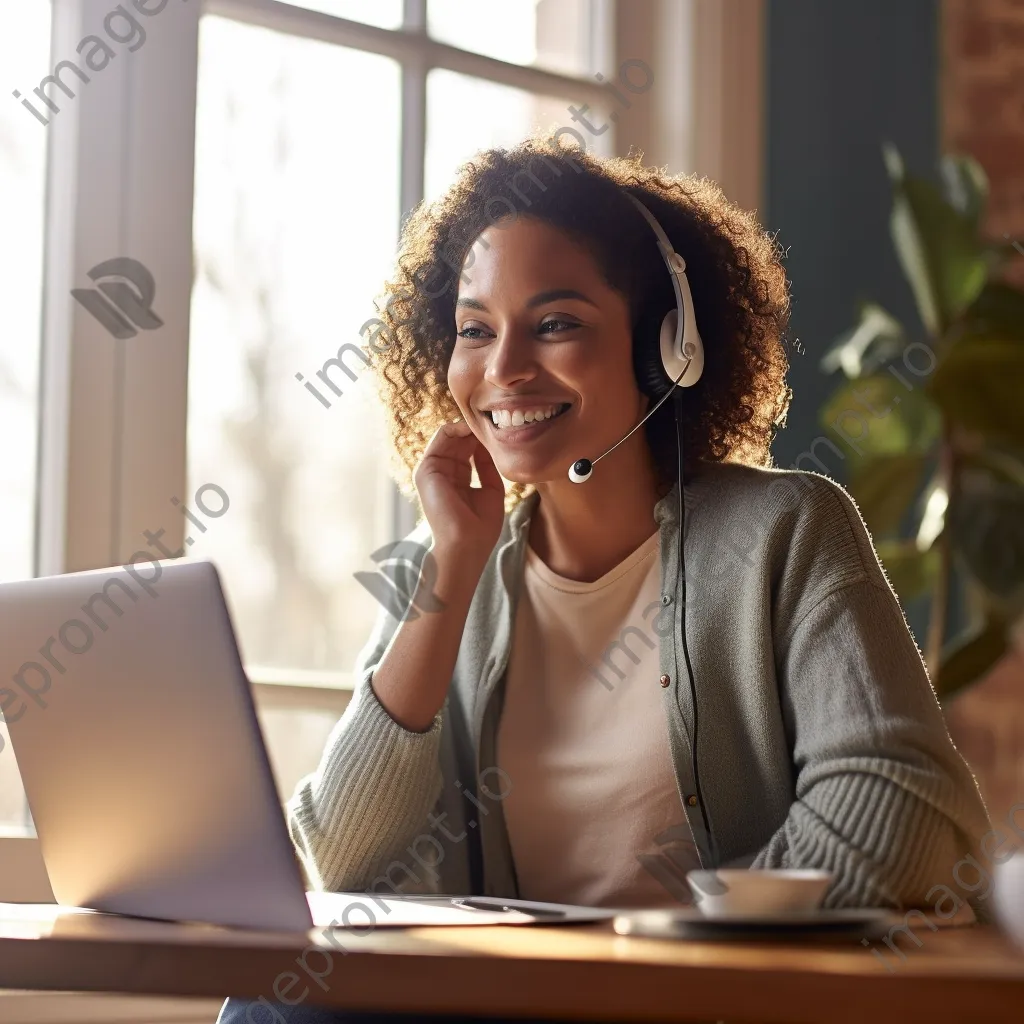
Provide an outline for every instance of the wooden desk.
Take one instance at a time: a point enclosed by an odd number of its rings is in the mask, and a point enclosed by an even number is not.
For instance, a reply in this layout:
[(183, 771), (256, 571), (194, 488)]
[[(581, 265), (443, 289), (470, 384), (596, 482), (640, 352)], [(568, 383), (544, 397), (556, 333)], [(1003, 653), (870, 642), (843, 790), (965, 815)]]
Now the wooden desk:
[(882, 947), (892, 972), (858, 942), (803, 944), (671, 942), (615, 936), (609, 925), (395, 930), (380, 928), (365, 936), (337, 933), (342, 952), (320, 933), (254, 933), (194, 925), (175, 925), (33, 906), (0, 904), (0, 988), (118, 992), (157, 995), (222, 997), (228, 994), (275, 1001), (275, 983), (287, 999), (351, 1009), (473, 1014), (492, 1013), (600, 1020), (703, 1020), (822, 1024), (915, 1024), (920, 1021), (1003, 1024), (1021, 1019), (1024, 1002), (1024, 956), (991, 927), (981, 926), (933, 931), (917, 926), (921, 947), (901, 937), (904, 960)]

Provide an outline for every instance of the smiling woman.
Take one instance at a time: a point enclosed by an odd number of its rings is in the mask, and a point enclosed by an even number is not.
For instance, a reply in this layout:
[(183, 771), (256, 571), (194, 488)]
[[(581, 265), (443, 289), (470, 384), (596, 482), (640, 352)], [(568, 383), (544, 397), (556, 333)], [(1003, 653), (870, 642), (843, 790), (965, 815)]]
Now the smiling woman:
[[(783, 419), (788, 400), (784, 340), (789, 311), (788, 287), (780, 261), (781, 249), (761, 230), (754, 217), (729, 203), (709, 179), (670, 179), (632, 160), (597, 160), (566, 144), (536, 137), (513, 149), (492, 149), (464, 166), (444, 199), (416, 211), (404, 232), (398, 277), (390, 283), (380, 318), (398, 341), (380, 361), (384, 400), (391, 410), (392, 439), (410, 476), (437, 426), (461, 412), (456, 392), (460, 365), (488, 334), (488, 325), (469, 318), (468, 311), (484, 312), (479, 289), (504, 270), (498, 262), (516, 258), (532, 268), (528, 279), (511, 272), (508, 278), (524, 289), (534, 282), (560, 280), (558, 290), (517, 296), (535, 319), (537, 332), (566, 341), (560, 359), (589, 350), (588, 364), (615, 328), (648, 335), (674, 303), (673, 288), (649, 229), (622, 193), (623, 188), (642, 198), (677, 241), (680, 252), (698, 248), (713, 257), (692, 262), (687, 269), (692, 289), (702, 297), (700, 329), (708, 355), (703, 384), (684, 412), (684, 454), (689, 468), (708, 458), (766, 464), (774, 426)], [(675, 473), (674, 411), (667, 405), (647, 423), (646, 436), (658, 465), (668, 479)], [(591, 397), (586, 415), (601, 413), (606, 425), (599, 437), (617, 439), (634, 422), (639, 393), (627, 411)], [(499, 469), (512, 483), (509, 508), (530, 490), (529, 485)], [(492, 252), (495, 237), (513, 237), (516, 257)], [(635, 354), (620, 350), (618, 372), (632, 379)], [(578, 286), (583, 267), (591, 268), (586, 287)], [(595, 255), (598, 264), (578, 259), (581, 251)], [(565, 322), (556, 319), (560, 302)]]
[[(580, 902), (659, 901), (637, 872), (637, 853), (651, 837), (685, 822), (701, 864), (826, 868), (836, 873), (828, 905), (901, 904), (921, 899), (927, 875), (910, 848), (925, 839), (934, 857), (968, 848), (985, 830), (985, 812), (967, 767), (951, 745), (921, 661), (856, 509), (842, 490), (821, 477), (770, 470), (769, 443), (788, 406), (786, 343), (790, 296), (778, 243), (708, 179), (669, 178), (635, 160), (601, 159), (536, 136), (510, 149), (489, 149), (465, 164), (444, 196), (409, 217), (380, 315), (390, 342), (374, 362), (395, 445), (426, 517), (412, 538), (432, 547), (442, 612), (400, 624), (382, 621), (360, 663), (355, 697), (317, 775), (300, 787), (292, 806), (293, 831), (312, 875), (329, 887), (349, 888), (361, 878), (364, 859), (351, 847), (345, 810), (371, 782), (360, 776), (349, 737), (373, 735), (420, 779), (371, 771), (379, 845), (404, 832), (437, 798), (434, 759), (493, 756), (521, 782), (499, 826), (482, 828), (480, 860), (448, 887)], [(657, 343), (667, 317), (682, 301), (672, 282), (679, 269), (701, 336), (705, 364), (696, 386), (674, 390)], [(643, 610), (661, 606), (674, 624), (635, 659), (614, 691), (593, 686), (587, 668)], [(607, 452), (586, 487), (567, 480), (566, 467)], [(742, 524), (755, 542), (724, 561), (718, 543)], [(724, 749), (731, 753), (701, 785), (699, 762)], [(681, 586), (684, 524), (691, 590)], [(667, 242), (639, 215), (633, 199), (651, 213)]]
[[(376, 884), (397, 850), (440, 815), (468, 839), (417, 890), (612, 907), (679, 906), (679, 895), (648, 850), (671, 838), (676, 868), (810, 869), (828, 874), (825, 908), (920, 906), (940, 868), (977, 849), (989, 823), (974, 780), (949, 738), (924, 666), (856, 508), (845, 491), (822, 476), (771, 469), (768, 445), (788, 406), (786, 340), (790, 295), (779, 244), (708, 179), (670, 178), (636, 160), (603, 159), (533, 137), (509, 149), (487, 149), (465, 164), (443, 197), (408, 218), (380, 316), (389, 342), (370, 365), (379, 379), (393, 442), (422, 507), (423, 521), (407, 540), (430, 549), (436, 612), (411, 618), (384, 614), (357, 662), (354, 697), (328, 742), (318, 771), (301, 782), (289, 805), (289, 825), (310, 879), (325, 889), (354, 890)], [(507, 798), (484, 814), (464, 768), (494, 763), (516, 783)], [(622, 648), (616, 686), (597, 685), (591, 666)], [(720, 544), (741, 529), (750, 540), (738, 557), (723, 557)], [(654, 612), (653, 638), (625, 645)], [(243, 1008), (227, 1004), (224, 1020), (242, 1020)]]

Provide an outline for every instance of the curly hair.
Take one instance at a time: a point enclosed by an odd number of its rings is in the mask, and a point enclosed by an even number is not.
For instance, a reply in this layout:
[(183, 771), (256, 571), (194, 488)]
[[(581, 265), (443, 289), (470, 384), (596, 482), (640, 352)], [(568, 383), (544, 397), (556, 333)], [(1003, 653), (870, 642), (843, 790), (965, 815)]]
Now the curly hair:
[[(691, 176), (670, 177), (634, 158), (599, 158), (576, 147), (536, 135), (511, 148), (490, 148), (462, 166), (448, 191), (435, 202), (418, 206), (403, 227), (395, 273), (376, 305), (384, 344), (371, 343), (380, 394), (387, 410), (400, 483), (409, 494), (412, 473), (437, 427), (461, 414), (447, 386), (447, 372), (456, 339), (455, 310), (459, 278), (470, 280), (474, 243), (486, 228), (520, 216), (534, 217), (566, 232), (590, 252), (609, 284), (627, 299), (633, 328), (634, 364), (638, 353), (656, 351), (660, 322), (675, 305), (674, 291), (652, 231), (623, 192), (629, 192), (650, 208), (685, 261), (697, 324), (706, 350), (702, 380), (685, 392), (682, 417), (684, 468), (688, 476), (707, 461), (771, 465), (770, 445), (776, 425), (783, 425), (791, 394), (786, 384), (790, 299), (781, 246), (760, 227), (754, 215), (732, 204), (713, 180)], [(678, 477), (675, 421), (671, 402), (666, 402), (644, 426), (659, 477), (666, 483)], [(530, 490), (516, 483), (508, 493), (510, 508)]]

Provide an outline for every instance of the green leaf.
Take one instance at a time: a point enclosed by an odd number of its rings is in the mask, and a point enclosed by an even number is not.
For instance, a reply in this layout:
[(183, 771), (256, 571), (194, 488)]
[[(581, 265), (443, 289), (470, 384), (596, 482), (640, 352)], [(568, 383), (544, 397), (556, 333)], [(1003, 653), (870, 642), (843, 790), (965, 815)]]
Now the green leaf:
[(821, 424), (840, 436), (855, 453), (865, 458), (882, 455), (894, 455), (929, 452), (939, 435), (942, 424), (938, 411), (921, 386), (910, 391), (892, 375), (877, 374), (845, 383), (833, 394), (821, 411)]
[(998, 337), (969, 337), (961, 340), (947, 351), (925, 385), (927, 392), (951, 421), (965, 428), (1024, 447), (1024, 345), (1017, 341)]
[(993, 619), (988, 621), (979, 629), (972, 632), (966, 637), (957, 641), (944, 655), (933, 683), (940, 699), (946, 699), (984, 675), (1007, 651), (1008, 642), (1005, 622)]
[(880, 536), (897, 531), (906, 513), (917, 495), (922, 475), (928, 459), (920, 452), (877, 456), (869, 460), (861, 460), (851, 474), (849, 488), (871, 533)]
[(890, 222), (891, 233), (897, 254), (914, 294), (921, 320), (930, 334), (936, 337), (976, 298), (987, 278), (988, 264), (981, 241), (970, 216), (961, 213), (945, 199), (935, 185), (923, 179), (906, 176), (901, 159), (893, 158), (894, 148), (887, 144), (883, 151), (893, 187), (893, 205)]
[(957, 211), (969, 219), (976, 231), (980, 225), (989, 194), (989, 184), (987, 175), (980, 163), (969, 155), (955, 154), (946, 154), (940, 160), (940, 169), (946, 198)]
[(881, 541), (876, 544), (876, 550), (888, 577), (904, 607), (917, 597), (929, 591), (933, 586), (937, 576), (940, 562), (938, 548), (932, 547), (929, 551), (921, 552), (912, 541)]
[(899, 352), (905, 343), (903, 327), (899, 322), (878, 304), (864, 301), (859, 307), (859, 322), (837, 338), (833, 346), (821, 360), (820, 368), (829, 374), (841, 368), (848, 378), (855, 378), (874, 371), (881, 364)]
[(995, 458), (984, 452), (958, 460), (956, 486), (952, 505), (946, 518), (955, 549), (970, 573), (997, 602), (1008, 608), (1016, 603), (1024, 590), (1024, 491), (1019, 478), (1024, 472), (1020, 462), (1004, 452), (997, 453)]

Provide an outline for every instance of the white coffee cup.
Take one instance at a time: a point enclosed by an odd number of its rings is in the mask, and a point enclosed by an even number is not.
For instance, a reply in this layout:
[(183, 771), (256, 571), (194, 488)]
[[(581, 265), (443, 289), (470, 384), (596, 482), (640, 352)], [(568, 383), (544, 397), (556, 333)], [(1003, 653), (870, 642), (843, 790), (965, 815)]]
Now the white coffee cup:
[(806, 913), (818, 909), (834, 876), (831, 872), (809, 869), (774, 869), (754, 870), (734, 869), (690, 870), (686, 877), (701, 912), (708, 917), (762, 916)]

